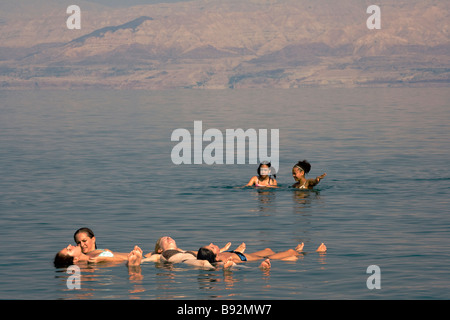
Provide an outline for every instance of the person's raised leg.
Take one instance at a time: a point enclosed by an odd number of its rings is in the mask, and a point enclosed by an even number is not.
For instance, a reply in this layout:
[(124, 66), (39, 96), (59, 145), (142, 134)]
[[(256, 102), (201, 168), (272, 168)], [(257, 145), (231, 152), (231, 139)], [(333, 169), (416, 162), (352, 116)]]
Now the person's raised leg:
[(251, 253), (252, 255), (261, 257), (262, 258), (267, 257), (276, 253), (273, 250), (269, 248), (265, 248), (265, 249), (255, 252)]

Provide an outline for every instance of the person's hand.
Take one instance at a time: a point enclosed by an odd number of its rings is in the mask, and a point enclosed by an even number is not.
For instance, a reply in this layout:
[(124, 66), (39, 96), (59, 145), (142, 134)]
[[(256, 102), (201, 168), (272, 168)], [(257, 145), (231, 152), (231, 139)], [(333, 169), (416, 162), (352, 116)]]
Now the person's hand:
[(228, 250), (231, 245), (231, 242), (228, 242), (224, 247), (220, 249), (220, 252), (224, 252), (224, 251)]
[(322, 179), (328, 174), (325, 173), (321, 175), (317, 177), (316, 178), (317, 183), (318, 182)]
[(235, 265), (237, 264), (235, 263), (234, 263), (231, 257), (224, 263), (223, 268), (224, 270), (228, 270)]
[(88, 263), (97, 263), (100, 259), (97, 257), (90, 257), (88, 261)]

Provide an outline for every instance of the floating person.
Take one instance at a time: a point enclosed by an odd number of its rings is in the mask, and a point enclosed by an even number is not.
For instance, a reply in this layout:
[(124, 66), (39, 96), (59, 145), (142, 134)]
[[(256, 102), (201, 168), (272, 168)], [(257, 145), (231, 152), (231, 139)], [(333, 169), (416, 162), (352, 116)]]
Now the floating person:
[(253, 176), (247, 184), (246, 186), (267, 187), (277, 187), (276, 174), (274, 173), (274, 169), (275, 168), (271, 167), (271, 163), (266, 161), (264, 161), (259, 164), (257, 171), (258, 175), (257, 176)]
[[(133, 250), (129, 253), (124, 253), (114, 252), (107, 249), (94, 251), (102, 251), (100, 252), (91, 252), (87, 254), (83, 254), (81, 247), (79, 246), (68, 245), (67, 247), (62, 249), (55, 255), (54, 262), (55, 267), (60, 268), (66, 267), (74, 264), (83, 263), (90, 263), (111, 262), (115, 263), (124, 262), (128, 261), (133, 255), (129, 255), (135, 250), (142, 251), (138, 246), (135, 246)], [(136, 255), (136, 252), (133, 253)], [(136, 261), (132, 262), (135, 263)]]
[[(113, 257), (114, 255), (112, 251), (108, 249), (97, 249), (96, 238), (93, 231), (90, 228), (84, 227), (77, 230), (74, 234), (74, 239), (77, 245), (81, 248), (81, 252), (86, 255), (90, 257)], [(124, 254), (122, 253), (118, 255), (123, 258)]]
[(163, 262), (170, 262), (175, 263), (182, 262), (189, 259), (196, 259), (196, 253), (193, 251), (188, 251), (178, 248), (176, 241), (172, 238), (168, 236), (164, 236), (159, 238), (156, 242), (154, 251), (146, 255), (142, 262), (148, 261), (153, 257), (157, 257), (156, 260)]
[[(142, 262), (151, 261), (155, 261), (175, 263), (185, 262), (188, 260), (196, 260), (197, 256), (197, 251), (192, 251), (180, 249), (177, 245), (175, 240), (168, 236), (163, 236), (158, 239), (155, 245), (154, 251), (146, 255)], [(223, 251), (227, 250), (231, 245), (230, 241), (220, 250)]]
[[(219, 247), (211, 243), (207, 246), (202, 247), (198, 250), (197, 257), (198, 260), (208, 260), (211, 264), (220, 263), (225, 263), (229, 261), (236, 263), (266, 259), (263, 263), (265, 266), (270, 268), (270, 263), (267, 263), (267, 259), (274, 260), (296, 261), (302, 252), (304, 245), (303, 243), (297, 245), (295, 249), (288, 249), (288, 250), (276, 253), (272, 249), (268, 248), (252, 253), (244, 253), (245, 247), (245, 243), (241, 244), (243, 250), (239, 251), (235, 250), (231, 251), (220, 252)], [(319, 252), (324, 252), (327, 250), (326, 246), (322, 243), (317, 250)], [(261, 267), (263, 267), (262, 263)]]
[[(150, 261), (156, 261), (168, 263), (184, 263), (193, 266), (205, 269), (214, 270), (221, 268), (225, 270), (231, 269), (236, 264), (230, 259), (219, 265), (212, 265), (208, 260), (197, 259), (197, 252), (192, 251), (188, 251), (178, 248), (176, 242), (172, 237), (165, 236), (158, 239), (155, 245), (155, 250), (151, 253), (147, 254), (141, 261), (146, 262), (153, 258), (156, 254), (159, 257)], [(270, 269), (270, 261), (265, 261), (260, 265), (263, 270)], [(226, 252), (232, 244), (229, 241), (225, 246), (219, 249), (219, 252)], [(245, 250), (245, 243), (244, 242), (233, 251), (242, 252)]]
[(320, 180), (324, 178), (326, 175), (326, 173), (316, 177), (315, 179), (306, 179), (305, 175), (310, 172), (311, 167), (310, 163), (306, 160), (303, 160), (294, 165), (293, 169), (292, 167), (292, 172), (293, 178), (297, 181), (292, 187), (300, 189), (311, 189), (320, 182)]

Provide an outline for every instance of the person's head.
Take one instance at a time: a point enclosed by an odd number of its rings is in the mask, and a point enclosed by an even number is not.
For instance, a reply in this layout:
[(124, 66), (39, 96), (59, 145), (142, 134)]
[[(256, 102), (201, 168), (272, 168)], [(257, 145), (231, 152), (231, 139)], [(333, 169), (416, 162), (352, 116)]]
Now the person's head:
[(177, 247), (175, 240), (172, 238), (167, 236), (163, 236), (158, 239), (155, 245), (155, 249), (154, 252), (156, 253), (160, 253), (166, 250), (172, 249), (176, 249)]
[(56, 255), (54, 259), (54, 263), (55, 267), (60, 268), (69, 266), (79, 261), (82, 255), (81, 247), (79, 246), (68, 245), (67, 247), (59, 251)]
[(197, 259), (200, 260), (206, 260), (210, 262), (211, 264), (217, 262), (217, 255), (220, 251), (219, 247), (217, 246), (212, 243), (211, 243), (207, 246), (206, 246), (199, 248), (197, 255)]
[(74, 239), (76, 244), (81, 247), (83, 253), (85, 254), (94, 250), (97, 249), (96, 240), (96, 239), (92, 230), (88, 228), (79, 228), (74, 234)]
[[(272, 174), (273, 170), (272, 166), (271, 168), (271, 163), (267, 161), (264, 161), (260, 163), (258, 167), (257, 172), (260, 177), (264, 178)], [(272, 175), (275, 177), (275, 174)]]
[(303, 177), (310, 171), (311, 167), (310, 163), (306, 160), (302, 160), (304, 161), (300, 161), (296, 164), (294, 166), (292, 169), (292, 174), (295, 180), (298, 180)]

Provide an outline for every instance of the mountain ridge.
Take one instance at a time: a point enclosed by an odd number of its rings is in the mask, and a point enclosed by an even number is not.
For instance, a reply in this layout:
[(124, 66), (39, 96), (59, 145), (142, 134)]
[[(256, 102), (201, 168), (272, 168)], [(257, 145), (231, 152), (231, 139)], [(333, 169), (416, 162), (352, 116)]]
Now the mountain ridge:
[[(97, 21), (77, 32), (71, 32), (44, 26), (47, 18), (33, 20), (28, 22), (40, 28), (25, 28), (22, 35), (14, 43), (7, 23), (1, 26), (4, 46), (0, 49), (0, 86), (4, 88), (39, 87), (71, 88), (93, 86), (115, 88), (157, 89), (176, 88), (217, 88), (334, 86), (449, 85), (450, 77), (449, 5), (432, 0), (422, 1), (401, 1), (387, 0), (382, 3), (381, 30), (369, 30), (365, 24), (369, 16), (365, 11), (369, 2), (350, 0), (346, 5), (323, 6), (326, 0), (312, 2), (304, 0), (252, 1), (241, 3), (236, 1), (222, 2), (214, 0), (203, 0), (174, 4), (147, 5), (132, 7), (124, 11), (109, 9), (105, 12), (88, 12), (82, 16), (98, 16)], [(47, 30), (40, 38), (37, 33), (41, 30)], [(28, 45), (20, 43), (32, 38)]]
[(96, 38), (100, 38), (104, 36), (107, 32), (109, 32), (113, 33), (119, 30), (130, 29), (134, 30), (138, 27), (144, 22), (148, 20), (153, 20), (153, 18), (145, 16), (142, 16), (135, 19), (120, 25), (116, 26), (110, 26), (101, 28), (94, 31), (86, 35), (77, 38), (69, 42), (69, 44), (76, 43), (84, 43), (86, 39), (92, 38), (92, 37)]

